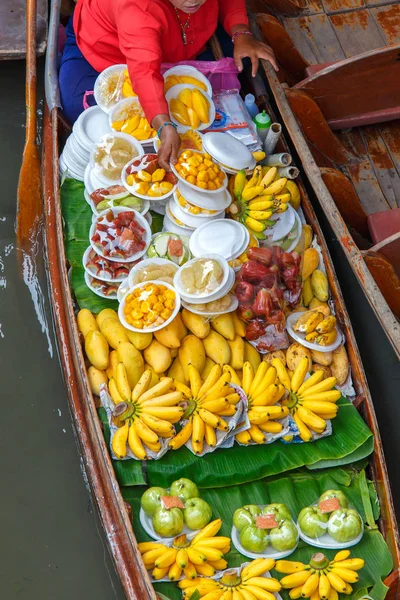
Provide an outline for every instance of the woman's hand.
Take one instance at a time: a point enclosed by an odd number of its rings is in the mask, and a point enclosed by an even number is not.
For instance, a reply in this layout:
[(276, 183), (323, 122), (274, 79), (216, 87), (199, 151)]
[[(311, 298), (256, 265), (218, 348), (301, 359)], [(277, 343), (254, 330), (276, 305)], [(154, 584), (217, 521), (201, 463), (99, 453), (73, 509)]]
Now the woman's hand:
[[(159, 165), (167, 171), (170, 172), (170, 162), (174, 165), (177, 161), (181, 143), (180, 138), (175, 128), (171, 125), (165, 125), (161, 131), (160, 138), (161, 144), (158, 151), (158, 155)], [(152, 127), (157, 130), (166, 122), (170, 121), (169, 115), (157, 115), (152, 122)]]
[(279, 70), (273, 50), (267, 45), (258, 41), (249, 35), (238, 35), (234, 41), (234, 57), (236, 65), (239, 71), (242, 71), (243, 67), (242, 63), (242, 59), (248, 57), (250, 58), (252, 65), (252, 75), (254, 78), (258, 71), (259, 59), (264, 59), (270, 62), (276, 71)]

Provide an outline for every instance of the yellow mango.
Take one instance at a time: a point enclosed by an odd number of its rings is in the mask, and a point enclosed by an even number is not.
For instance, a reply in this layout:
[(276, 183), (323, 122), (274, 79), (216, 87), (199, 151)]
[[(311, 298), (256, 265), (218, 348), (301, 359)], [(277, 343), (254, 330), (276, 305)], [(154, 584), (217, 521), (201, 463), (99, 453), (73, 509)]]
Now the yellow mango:
[(172, 349), (177, 348), (181, 345), (180, 336), (179, 338), (180, 329), (180, 325), (176, 322), (176, 318), (165, 327), (158, 331), (154, 332), (154, 337), (162, 344), (168, 348)]
[(194, 334), (197, 338), (203, 339), (209, 334), (210, 330), (210, 324), (205, 317), (191, 312), (187, 309), (183, 309), (181, 315), (182, 313), (182, 319), (184, 324), (190, 332)]
[(188, 330), (185, 325), (183, 321), (181, 313), (179, 312), (176, 317), (174, 321), (175, 321), (178, 328), (178, 335), (180, 342), (187, 334), (188, 336)]
[(303, 293), (303, 302), (306, 307), (308, 307), (314, 295), (312, 290), (311, 283), (311, 276), (304, 281), (303, 286), (302, 295)]
[(203, 91), (207, 91), (207, 87), (205, 83), (194, 77), (182, 75), (179, 78), (180, 83), (184, 84), (185, 83), (191, 85), (193, 85), (203, 90)]
[(166, 78), (164, 86), (164, 91), (165, 93), (172, 87), (181, 83), (180, 78), (179, 80), (177, 76), (171, 75)]
[(218, 333), (222, 335), (226, 339), (232, 341), (234, 340), (236, 335), (234, 322), (231, 313), (226, 313), (213, 317), (211, 320), (211, 325), (214, 330)]
[(311, 276), (311, 286), (314, 294), (316, 298), (322, 302), (327, 302), (329, 295), (329, 287), (326, 275), (320, 270), (314, 270)]
[(258, 367), (261, 362), (261, 358), (259, 353), (249, 342), (245, 341), (244, 358), (245, 363), (246, 361), (250, 362), (253, 368), (253, 369), (255, 373)]
[(109, 358), (109, 366), (106, 371), (107, 375), (109, 379), (114, 378), (115, 380), (116, 376), (116, 369), (118, 362), (120, 362), (118, 358), (117, 351), (113, 349), (110, 353)]
[(185, 379), (189, 381), (188, 369), (188, 365), (191, 364), (200, 372), (204, 369), (206, 355), (202, 340), (194, 335), (188, 335), (182, 340), (178, 355), (184, 372)]
[(229, 364), (233, 369), (238, 370), (243, 369), (244, 358), (245, 344), (243, 338), (237, 335), (233, 341), (228, 340), (228, 344), (230, 348), (231, 352), (231, 359)]
[(185, 88), (179, 93), (178, 98), (186, 107), (191, 109), (192, 107), (192, 93), (190, 89), (189, 88)]
[(172, 377), (175, 381), (175, 379), (180, 382), (186, 384), (188, 383), (188, 379), (185, 378), (185, 375), (181, 364), (178, 356), (174, 360), (168, 371), (168, 377)]
[(333, 355), (332, 361), (330, 365), (331, 371), (332, 376), (336, 377), (337, 385), (343, 385), (347, 379), (350, 367), (350, 365), (346, 350), (344, 345), (341, 345), (340, 347), (333, 351), (332, 355)]
[(238, 317), (237, 312), (235, 311), (231, 313), (234, 324), (235, 331), (236, 335), (238, 335), (242, 337), (245, 337), (246, 331), (246, 325), (244, 321)]
[(113, 318), (106, 318), (101, 322), (100, 329), (101, 332), (105, 337), (108, 343), (113, 349), (117, 349), (120, 343), (129, 342), (127, 334), (125, 329), (119, 321), (117, 321)]
[(127, 335), (130, 342), (134, 345), (137, 350), (144, 350), (151, 342), (153, 338), (153, 334), (144, 332), (145, 333), (134, 332), (130, 330), (125, 329)]
[(124, 97), (131, 97), (135, 95), (133, 91), (131, 83), (129, 79), (126, 79), (123, 85), (122, 92)]
[(311, 226), (307, 224), (303, 224), (302, 226), (304, 239), (304, 249), (306, 249), (310, 247), (313, 239), (313, 230)]
[(78, 312), (77, 320), (78, 329), (85, 339), (89, 331), (99, 331), (98, 325), (95, 318), (91, 312), (87, 309), (83, 309)]
[(208, 123), (209, 119), (209, 105), (207, 100), (199, 90), (195, 89), (196, 90), (192, 90), (192, 106), (194, 110), (197, 114), (201, 122)]
[(117, 353), (119, 361), (124, 364), (127, 374), (129, 384), (132, 390), (144, 372), (144, 362), (141, 353), (129, 342), (123, 342), (118, 345)]
[(105, 372), (100, 370), (93, 366), (90, 366), (87, 372), (89, 383), (93, 394), (100, 397), (100, 385), (108, 383), (108, 378)]
[(212, 328), (208, 335), (203, 341), (205, 351), (206, 355), (210, 358), (216, 363), (222, 366), (225, 364), (229, 364), (231, 359), (231, 351), (228, 343), (224, 337), (215, 331)]
[(118, 321), (119, 322), (118, 314), (115, 310), (106, 308), (108, 309), (104, 309), (96, 316), (96, 320), (99, 328), (100, 328), (101, 324), (104, 320), (108, 318), (112, 318)]
[(193, 130), (197, 130), (199, 128), (200, 124), (200, 120), (198, 115), (193, 108), (189, 107), (188, 108), (188, 113), (190, 124)]
[(171, 356), (174, 360), (177, 356), (178, 358), (178, 348), (172, 348), (170, 349), (171, 355)]
[(304, 282), (309, 277), (310, 277), (317, 268), (319, 264), (319, 254), (315, 248), (307, 248), (304, 253), (303, 258), (302, 278)]
[(325, 316), (329, 316), (331, 313), (329, 305), (325, 302), (322, 302), (315, 297), (313, 297), (310, 303), (308, 308), (311, 310), (315, 310), (316, 309), (320, 312), (322, 312)]
[(204, 382), (212, 369), (216, 364), (213, 360), (208, 357), (206, 357), (205, 364), (203, 371), (201, 373), (201, 378)]
[(177, 99), (171, 99), (170, 104), (170, 110), (173, 117), (180, 123), (187, 126), (190, 125), (189, 115), (186, 107), (181, 100)]
[(99, 370), (104, 371), (109, 366), (109, 347), (105, 336), (100, 331), (90, 330), (86, 336), (85, 341), (85, 352), (91, 364)]
[(157, 339), (153, 339), (150, 345), (143, 352), (145, 360), (157, 374), (163, 373), (165, 371), (170, 367), (172, 360), (170, 349), (165, 347)]

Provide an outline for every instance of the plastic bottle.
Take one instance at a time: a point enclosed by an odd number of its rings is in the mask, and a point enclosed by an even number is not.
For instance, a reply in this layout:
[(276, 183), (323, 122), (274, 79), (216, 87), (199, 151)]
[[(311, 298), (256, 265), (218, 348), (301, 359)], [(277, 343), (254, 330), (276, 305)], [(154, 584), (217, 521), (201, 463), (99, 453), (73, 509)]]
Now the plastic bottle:
[(262, 142), (266, 139), (269, 129), (271, 125), (271, 119), (264, 109), (261, 113), (256, 115), (253, 120), (256, 126), (258, 136), (259, 136)]
[(247, 94), (245, 97), (245, 104), (248, 111), (252, 119), (256, 116), (259, 112), (257, 105), (255, 103), (255, 96), (252, 94)]

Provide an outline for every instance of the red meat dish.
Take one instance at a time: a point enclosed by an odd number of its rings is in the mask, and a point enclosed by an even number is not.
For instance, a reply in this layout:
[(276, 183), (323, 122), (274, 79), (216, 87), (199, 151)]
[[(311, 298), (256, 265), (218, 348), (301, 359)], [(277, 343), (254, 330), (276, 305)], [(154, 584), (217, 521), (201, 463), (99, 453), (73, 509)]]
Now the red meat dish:
[(111, 209), (106, 215), (102, 217), (97, 221), (95, 234), (92, 238), (93, 242), (102, 247), (102, 254), (107, 257), (120, 257), (125, 259), (144, 249), (146, 244), (143, 238), (145, 230), (135, 219), (135, 213), (132, 211), (124, 211), (119, 213), (114, 218), (114, 214)]

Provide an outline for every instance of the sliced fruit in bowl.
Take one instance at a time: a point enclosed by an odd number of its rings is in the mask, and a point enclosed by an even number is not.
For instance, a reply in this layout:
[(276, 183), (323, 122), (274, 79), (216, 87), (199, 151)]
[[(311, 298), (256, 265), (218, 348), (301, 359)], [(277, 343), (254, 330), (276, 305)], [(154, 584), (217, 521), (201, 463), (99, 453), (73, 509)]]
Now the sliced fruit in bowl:
[(164, 258), (169, 260), (180, 266), (186, 263), (190, 259), (191, 255), (187, 245), (182, 237), (177, 234), (166, 232), (162, 232), (154, 236), (146, 254), (151, 258), (154, 257)]

